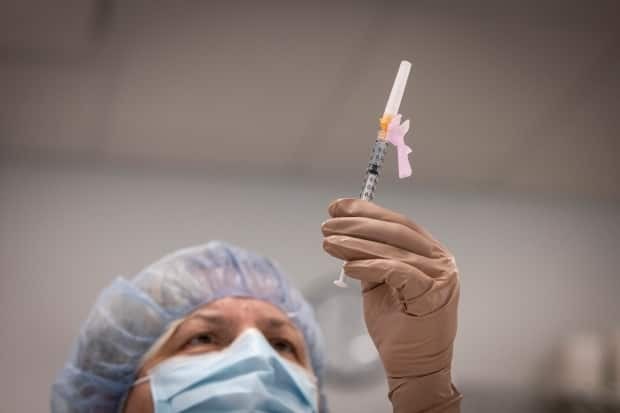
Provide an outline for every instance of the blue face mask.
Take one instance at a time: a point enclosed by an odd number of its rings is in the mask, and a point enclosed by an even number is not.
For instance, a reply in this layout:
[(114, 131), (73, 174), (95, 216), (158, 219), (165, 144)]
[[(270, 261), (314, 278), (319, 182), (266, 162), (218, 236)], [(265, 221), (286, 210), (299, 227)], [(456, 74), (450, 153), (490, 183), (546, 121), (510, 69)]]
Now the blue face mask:
[(302, 367), (281, 357), (272, 347), (257, 329), (247, 329), (231, 345), (222, 351), (188, 356), (176, 356), (157, 365), (147, 376), (138, 380), (135, 384), (149, 380), (156, 413), (241, 412), (267, 412), (271, 413), (318, 412), (318, 393), (316, 379), (311, 373)]

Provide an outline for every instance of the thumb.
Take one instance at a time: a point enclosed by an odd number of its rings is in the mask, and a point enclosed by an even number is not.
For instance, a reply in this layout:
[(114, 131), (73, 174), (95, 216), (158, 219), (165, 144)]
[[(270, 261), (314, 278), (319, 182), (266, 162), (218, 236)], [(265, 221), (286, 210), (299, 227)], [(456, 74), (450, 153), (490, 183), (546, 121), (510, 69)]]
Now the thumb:
[(389, 259), (368, 259), (364, 260), (359, 260), (349, 261), (345, 263), (344, 268), (345, 273), (350, 277), (362, 281), (362, 287), (364, 291), (370, 289), (379, 284), (384, 283), (388, 285), (395, 290), (401, 303), (405, 304), (423, 295), (432, 288), (434, 281), (420, 270), (410, 265), (397, 260)]

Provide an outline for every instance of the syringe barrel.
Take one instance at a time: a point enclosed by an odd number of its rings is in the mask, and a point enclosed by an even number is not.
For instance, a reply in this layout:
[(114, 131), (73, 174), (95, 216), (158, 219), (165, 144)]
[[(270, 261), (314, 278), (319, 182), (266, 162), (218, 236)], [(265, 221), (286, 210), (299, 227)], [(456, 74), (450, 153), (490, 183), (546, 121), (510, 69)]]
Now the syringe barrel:
[(371, 158), (368, 167), (363, 188), (360, 194), (360, 199), (365, 200), (372, 201), (375, 192), (380, 170), (383, 163), (387, 146), (387, 142), (383, 139), (380, 138), (375, 141), (371, 155)]

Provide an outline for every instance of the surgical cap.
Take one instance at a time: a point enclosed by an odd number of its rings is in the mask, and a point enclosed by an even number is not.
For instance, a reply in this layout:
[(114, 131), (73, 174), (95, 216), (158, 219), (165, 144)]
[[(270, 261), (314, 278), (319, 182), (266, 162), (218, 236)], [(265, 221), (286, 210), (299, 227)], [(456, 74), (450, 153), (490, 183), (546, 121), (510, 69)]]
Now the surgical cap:
[(220, 298), (231, 296), (250, 297), (271, 303), (286, 313), (303, 334), (314, 372), (319, 379), (319, 389), (321, 396), (321, 411), (326, 411), (325, 397), (321, 387), (324, 367), (324, 353), (322, 336), (312, 309), (297, 289), (291, 286), (271, 260), (222, 242), (214, 241), (207, 244), (180, 250), (165, 257), (144, 269), (131, 280), (119, 277), (100, 294), (75, 343), (68, 361), (53, 384), (51, 402), (53, 412), (116, 412), (133, 382), (142, 357), (152, 345), (167, 329), (170, 323), (185, 316), (198, 307)]

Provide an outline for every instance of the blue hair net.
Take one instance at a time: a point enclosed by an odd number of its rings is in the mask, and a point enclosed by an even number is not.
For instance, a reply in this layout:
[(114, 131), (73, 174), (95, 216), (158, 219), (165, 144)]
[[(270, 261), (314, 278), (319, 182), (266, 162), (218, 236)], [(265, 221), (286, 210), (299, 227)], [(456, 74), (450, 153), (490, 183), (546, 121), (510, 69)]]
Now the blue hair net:
[(52, 412), (116, 412), (134, 380), (141, 358), (156, 340), (164, 333), (171, 322), (183, 317), (198, 307), (214, 300), (228, 296), (244, 296), (263, 300), (273, 304), (286, 313), (303, 334), (315, 374), (319, 379), (320, 403), (321, 411), (326, 411), (325, 397), (322, 390), (324, 355), (322, 336), (312, 309), (297, 289), (291, 286), (282, 274), (270, 260), (225, 243), (214, 241), (208, 244), (184, 249), (171, 254), (146, 268), (130, 281), (119, 277), (100, 294), (75, 343), (69, 360), (61, 371), (52, 387)]

